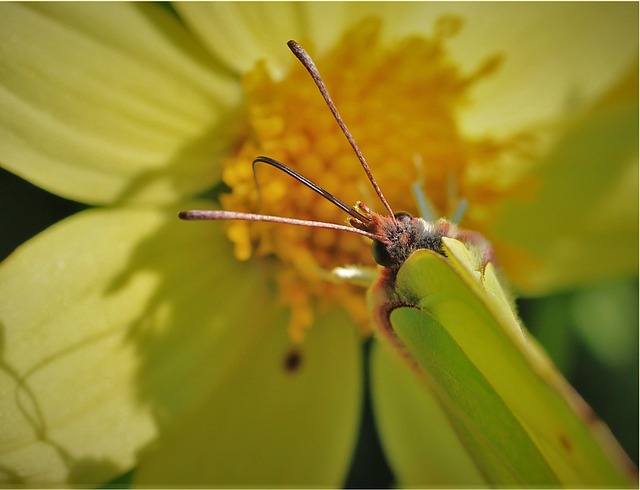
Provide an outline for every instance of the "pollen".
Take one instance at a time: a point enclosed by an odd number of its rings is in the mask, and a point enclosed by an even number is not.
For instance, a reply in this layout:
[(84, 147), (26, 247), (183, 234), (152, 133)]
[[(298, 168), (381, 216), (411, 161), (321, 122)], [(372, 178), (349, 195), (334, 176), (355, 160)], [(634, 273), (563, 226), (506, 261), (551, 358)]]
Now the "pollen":
[[(380, 39), (381, 22), (373, 18), (359, 24), (344, 35), (333, 50), (316, 57), (310, 44), (302, 42), (311, 54), (340, 113), (358, 143), (392, 208), (420, 215), (410, 186), (418, 180), (439, 212), (446, 218), (456, 205), (451, 196), (451, 181), (456, 182), (456, 193), (469, 201), (470, 212), (462, 225), (482, 232), (484, 221), (489, 220), (494, 203), (515, 188), (511, 182), (498, 182), (503, 169), (491, 163), (501, 161), (501, 154), (512, 151), (513, 142), (479, 141), (463, 137), (456, 123), (459, 112), (469, 101), (469, 88), (498, 69), (499, 57), (490, 57), (472, 73), (463, 74), (447, 54), (446, 41), (456, 33), (462, 22), (454, 18), (440, 19), (431, 38), (413, 36), (385, 46)], [(265, 165), (256, 167), (255, 180), (250, 162), (260, 154), (283, 162), (350, 205), (360, 200), (379, 212), (384, 211), (353, 152), (304, 67), (293, 63), (286, 77), (275, 81), (261, 62), (242, 80), (246, 98), (246, 138), (225, 163), (222, 178), (232, 191), (220, 198), (225, 209), (344, 224), (345, 213), (284, 173)], [(282, 302), (291, 308), (290, 333), (294, 342), (301, 342), (316, 313), (337, 303), (346, 309), (366, 334), (369, 330), (364, 291), (359, 286), (330, 282), (328, 271), (339, 266), (375, 267), (368, 241), (361, 236), (332, 230), (301, 227), (275, 223), (235, 222), (226, 227), (238, 259), (275, 257), (279, 263), (278, 284)]]

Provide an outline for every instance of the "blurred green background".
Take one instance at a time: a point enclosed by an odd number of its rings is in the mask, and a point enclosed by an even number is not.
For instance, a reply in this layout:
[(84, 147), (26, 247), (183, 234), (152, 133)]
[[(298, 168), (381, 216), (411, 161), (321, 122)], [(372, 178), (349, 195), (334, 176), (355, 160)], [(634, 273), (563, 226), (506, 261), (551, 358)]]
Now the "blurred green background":
[[(545, 348), (569, 381), (608, 425), (631, 458), (638, 464), (639, 424), (639, 402), (638, 350), (639, 343), (638, 276), (631, 276), (542, 298), (518, 300), (518, 307), (524, 323)], [(0, 169), (0, 234), (0, 258), (4, 259), (20, 244), (57, 221), (86, 208), (84, 205), (63, 199), (38, 188), (6, 171)], [(393, 477), (383, 456), (375, 430), (369, 402), (364, 405), (364, 415), (356, 453), (345, 487), (354, 488), (387, 487), (393, 485)], [(110, 483), (126, 486), (132, 473), (128, 473), (118, 480)], [(368, 352), (369, 344), (362, 347)]]

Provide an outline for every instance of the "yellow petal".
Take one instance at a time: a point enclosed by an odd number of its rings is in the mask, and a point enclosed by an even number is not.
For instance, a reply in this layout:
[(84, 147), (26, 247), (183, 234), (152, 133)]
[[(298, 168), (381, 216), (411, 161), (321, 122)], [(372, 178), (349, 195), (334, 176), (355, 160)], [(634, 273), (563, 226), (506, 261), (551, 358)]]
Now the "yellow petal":
[(252, 68), (257, 60), (268, 58), (276, 63), (271, 63), (270, 68), (280, 69), (292, 62), (293, 58), (286, 46), (287, 40), (300, 38), (302, 34), (302, 23), (299, 13), (301, 6), (295, 3), (196, 2), (190, 3), (176, 3), (175, 7), (185, 21), (213, 54), (235, 72), (241, 74)]
[(249, 298), (246, 308), (250, 309), (263, 321), (234, 325), (238, 329), (249, 329), (255, 332), (254, 341), (223, 382), (199, 409), (188, 414), (169, 436), (159, 441), (157, 449), (144, 458), (136, 476), (136, 483), (141, 485), (216, 486), (252, 486), (337, 487), (341, 485), (348, 469), (357, 433), (362, 381), (359, 341), (356, 331), (344, 314), (333, 313), (320, 317), (299, 347), (293, 347), (285, 327), (287, 319), (281, 316), (265, 318), (265, 312)]
[[(495, 224), (496, 235), (525, 253), (532, 261), (533, 266), (523, 268), (517, 263), (509, 262), (504, 264), (508, 274), (523, 292), (540, 293), (636, 272), (638, 265), (638, 148), (638, 99), (601, 106), (578, 119), (561, 135), (546, 157), (534, 171), (540, 185), (533, 200), (511, 198), (503, 203), (503, 213)], [(635, 78), (637, 88), (637, 68)]]
[(458, 438), (435, 396), (421, 382), (416, 373), (412, 372), (386, 344), (376, 343), (372, 359), (372, 383), (375, 414), (382, 441), (395, 475), (401, 486), (410, 487), (470, 486), (475, 488), (487, 486), (487, 484)]
[[(0, 375), (0, 410), (3, 420), (0, 443), (2, 470), (9, 484), (45, 485), (56, 484), (95, 484), (106, 481), (137, 464), (137, 453), (182, 413), (201, 403), (243, 354), (257, 332), (247, 326), (259, 323), (255, 311), (266, 311), (273, 302), (257, 272), (230, 259), (231, 250), (216, 224), (200, 226), (179, 221), (174, 212), (133, 209), (108, 211), (94, 210), (81, 213), (48, 229), (18, 249), (0, 268), (0, 319), (3, 341)], [(245, 308), (249, 297), (257, 310)]]
[(561, 116), (569, 109), (575, 109), (590, 104), (614, 85), (622, 74), (632, 66), (637, 55), (638, 23), (638, 5), (634, 3), (592, 2), (517, 2), (490, 3), (475, 2), (455, 4), (436, 3), (434, 7), (441, 11), (458, 13), (466, 21), (458, 36), (452, 37), (448, 45), (452, 54), (464, 71), (471, 72), (490, 54), (502, 55), (501, 68), (485, 82), (474, 85), (471, 104), (462, 114), (460, 122), (465, 132), (472, 134), (508, 135), (520, 129)]
[(166, 201), (197, 192), (211, 185), (216, 177), (212, 163), (216, 154), (228, 144), (224, 136), (229, 132), (228, 110), (239, 101), (239, 90), (234, 79), (217, 67), (209, 56), (168, 12), (154, 4), (113, 4), (63, 3), (59, 4), (1, 4), (0, 12), (0, 159), (6, 168), (37, 185), (62, 196), (89, 203), (111, 203), (123, 200)]

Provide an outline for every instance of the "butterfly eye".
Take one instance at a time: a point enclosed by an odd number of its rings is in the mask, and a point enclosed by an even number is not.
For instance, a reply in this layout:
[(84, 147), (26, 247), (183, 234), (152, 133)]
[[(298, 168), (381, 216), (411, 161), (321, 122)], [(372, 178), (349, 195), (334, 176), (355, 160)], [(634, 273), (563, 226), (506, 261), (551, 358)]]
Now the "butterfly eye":
[(412, 215), (406, 212), (402, 211), (394, 213), (394, 215), (399, 222), (403, 222), (405, 223), (413, 219)]
[(388, 268), (393, 265), (394, 262), (388, 251), (387, 247), (381, 242), (375, 239), (372, 243), (372, 255), (376, 263), (386, 268)]

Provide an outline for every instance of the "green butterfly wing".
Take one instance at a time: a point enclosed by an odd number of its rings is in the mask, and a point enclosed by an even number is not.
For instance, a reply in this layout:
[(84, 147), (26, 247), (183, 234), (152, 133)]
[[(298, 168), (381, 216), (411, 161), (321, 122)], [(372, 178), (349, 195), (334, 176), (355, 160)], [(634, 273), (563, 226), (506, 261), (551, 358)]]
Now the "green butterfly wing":
[(565, 380), (533, 340), (519, 324), (507, 295), (502, 288), (491, 263), (484, 265), (476, 252), (455, 239), (444, 239), (447, 258), (427, 250), (415, 252), (398, 272), (394, 290), (397, 301), (406, 305), (392, 309), (389, 319), (392, 329), (415, 362), (418, 376), (439, 402), (453, 430), (488, 483), (495, 485), (524, 486), (539, 485), (562, 486), (622, 486), (634, 484), (626, 457), (609, 431)]

